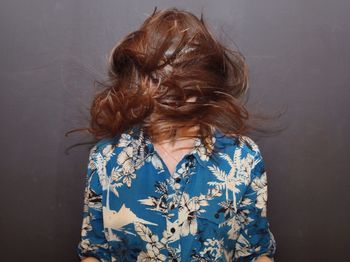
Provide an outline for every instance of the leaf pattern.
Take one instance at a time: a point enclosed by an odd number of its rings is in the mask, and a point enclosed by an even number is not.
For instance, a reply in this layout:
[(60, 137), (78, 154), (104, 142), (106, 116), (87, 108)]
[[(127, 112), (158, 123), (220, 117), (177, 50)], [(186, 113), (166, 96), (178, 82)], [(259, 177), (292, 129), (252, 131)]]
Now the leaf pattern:
[[(164, 166), (161, 158), (155, 150), (149, 137), (145, 135), (142, 128), (133, 128), (115, 138), (99, 140), (90, 151), (85, 184), (83, 217), (80, 240), (77, 247), (77, 254), (80, 259), (91, 255), (103, 262), (110, 261), (184, 261), (254, 261), (263, 254), (273, 257), (276, 251), (276, 241), (271, 231), (266, 212), (267, 200), (267, 175), (259, 148), (251, 138), (244, 136), (237, 137), (238, 143), (232, 143), (232, 137), (224, 136), (219, 130), (215, 130), (211, 143), (213, 147), (205, 148), (200, 139), (196, 139), (194, 148), (180, 160), (174, 173), (170, 174)], [(212, 148), (221, 143), (227, 145), (216, 153)]]

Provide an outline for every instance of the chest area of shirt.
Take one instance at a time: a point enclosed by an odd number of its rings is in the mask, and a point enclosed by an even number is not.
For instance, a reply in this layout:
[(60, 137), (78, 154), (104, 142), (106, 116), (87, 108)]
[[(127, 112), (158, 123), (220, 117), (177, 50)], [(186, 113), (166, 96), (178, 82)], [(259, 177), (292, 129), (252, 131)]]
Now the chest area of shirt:
[(162, 217), (171, 222), (185, 220), (205, 219), (217, 224), (221, 224), (234, 216), (237, 211), (237, 207), (242, 198), (247, 184), (246, 181), (238, 176), (237, 168), (230, 168), (230, 166), (221, 165), (208, 161), (207, 166), (202, 166), (192, 161), (184, 160), (179, 162), (173, 175), (164, 166), (164, 162), (155, 153), (142, 161), (135, 159), (127, 159), (122, 155), (117, 156), (113, 161), (117, 161), (118, 165), (112, 165), (106, 170), (108, 174), (109, 179), (105, 197), (106, 201), (105, 205), (107, 209), (117, 213), (123, 214), (123, 220), (134, 217), (142, 218), (148, 221), (153, 221), (157, 217)]

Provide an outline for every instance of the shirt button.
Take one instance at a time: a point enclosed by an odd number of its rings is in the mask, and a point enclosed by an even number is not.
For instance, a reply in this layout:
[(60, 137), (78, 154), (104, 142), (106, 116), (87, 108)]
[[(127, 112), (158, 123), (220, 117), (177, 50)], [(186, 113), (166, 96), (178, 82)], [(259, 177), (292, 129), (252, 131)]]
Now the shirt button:
[(179, 183), (181, 180), (180, 176), (179, 178), (178, 176), (175, 180), (175, 182)]
[(174, 227), (173, 227), (169, 230), (173, 233), (176, 231)]

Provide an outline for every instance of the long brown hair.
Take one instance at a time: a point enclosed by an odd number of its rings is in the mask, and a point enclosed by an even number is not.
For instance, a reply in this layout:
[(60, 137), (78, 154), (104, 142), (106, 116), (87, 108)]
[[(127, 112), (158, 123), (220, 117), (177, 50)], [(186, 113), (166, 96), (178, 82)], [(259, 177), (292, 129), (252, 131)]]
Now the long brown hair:
[(129, 34), (112, 49), (109, 58), (108, 78), (104, 83), (98, 82), (104, 89), (94, 97), (90, 111), (91, 116), (90, 127), (86, 129), (97, 139), (108, 137), (113, 137), (135, 126), (142, 126), (153, 141), (161, 141), (165, 139), (175, 139), (178, 131), (187, 128), (198, 127), (198, 134), (193, 135), (201, 138), (207, 147), (215, 127), (225, 134), (235, 137), (247, 133), (251, 127), (248, 123), (249, 113), (240, 99), (246, 92), (248, 88), (248, 67), (244, 57), (239, 50), (226, 47), (217, 40), (208, 29), (202, 15), (198, 18), (190, 12), (173, 8), (161, 11), (155, 8), (154, 12), (145, 20), (139, 29)]

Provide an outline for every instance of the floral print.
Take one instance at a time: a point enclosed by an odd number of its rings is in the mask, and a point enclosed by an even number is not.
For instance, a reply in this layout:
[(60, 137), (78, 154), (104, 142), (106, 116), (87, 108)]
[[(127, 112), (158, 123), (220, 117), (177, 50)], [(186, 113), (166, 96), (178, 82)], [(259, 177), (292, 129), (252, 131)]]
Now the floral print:
[(246, 135), (235, 138), (229, 137), (216, 130), (211, 140), (213, 147), (207, 148), (196, 138), (194, 149), (183, 157), (177, 165), (174, 174), (170, 173), (148, 137), (144, 134), (143, 129), (134, 127), (117, 137), (101, 139), (90, 149), (85, 186), (83, 217), (80, 240), (77, 246), (77, 254), (80, 259), (91, 256), (103, 262), (112, 261), (145, 261), (149, 262), (166, 261), (218, 261), (254, 261), (263, 254), (272, 258), (276, 251), (276, 242), (267, 218), (267, 177), (262, 156), (257, 144)]

